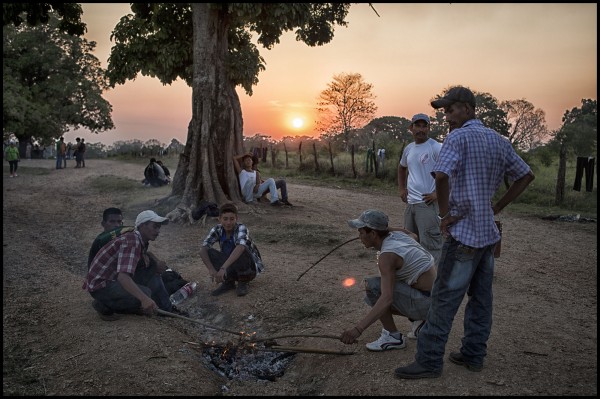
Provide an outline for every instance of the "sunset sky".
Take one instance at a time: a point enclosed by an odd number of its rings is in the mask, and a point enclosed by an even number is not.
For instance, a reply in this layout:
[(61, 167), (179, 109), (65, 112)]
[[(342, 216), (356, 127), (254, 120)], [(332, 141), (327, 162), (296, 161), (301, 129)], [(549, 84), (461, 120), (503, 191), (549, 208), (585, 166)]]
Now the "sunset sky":
[[(420, 112), (434, 115), (429, 100), (449, 86), (461, 84), (479, 92), (488, 92), (499, 101), (525, 99), (544, 111), (549, 129), (559, 128), (564, 111), (580, 106), (583, 98), (597, 99), (597, 3), (561, 4), (471, 4), (443, 3), (433, 4), (373, 3), (378, 15), (365, 3), (351, 5), (347, 19), (348, 27), (336, 27), (334, 39), (322, 47), (311, 47), (296, 41), (293, 32), (285, 33), (271, 51), (258, 47), (266, 63), (266, 71), (260, 73), (252, 97), (238, 87), (242, 107), (245, 136), (266, 135), (278, 140), (285, 136), (315, 135), (316, 99), (338, 73), (360, 73), (365, 82), (372, 84), (377, 108), (376, 117), (394, 116), (409, 117)], [(105, 98), (112, 104), (115, 129), (97, 135), (79, 129), (65, 134), (66, 141), (74, 141), (75, 137), (84, 137), (88, 143), (111, 144), (115, 141), (137, 139), (144, 141), (154, 138), (168, 145), (173, 137), (184, 144), (191, 115), (191, 89), (180, 81), (165, 87), (156, 79), (140, 76), (134, 81), (130, 81), (106, 93)], [(95, 54), (105, 68), (112, 44), (110, 34), (120, 17), (131, 12), (128, 3), (84, 4), (82, 17), (88, 28), (86, 39), (98, 42)]]

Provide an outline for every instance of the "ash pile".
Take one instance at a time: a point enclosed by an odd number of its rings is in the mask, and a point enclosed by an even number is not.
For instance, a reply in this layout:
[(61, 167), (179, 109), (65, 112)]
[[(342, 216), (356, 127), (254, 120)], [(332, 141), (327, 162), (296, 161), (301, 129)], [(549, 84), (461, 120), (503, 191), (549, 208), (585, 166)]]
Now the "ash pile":
[(209, 368), (221, 375), (229, 379), (248, 380), (253, 380), (258, 379), (262, 380), (273, 381), (282, 376), (295, 355), (295, 353), (270, 351), (263, 346), (254, 346), (248, 347), (241, 345), (233, 345), (229, 344), (225, 346), (214, 345), (203, 348), (203, 357)]

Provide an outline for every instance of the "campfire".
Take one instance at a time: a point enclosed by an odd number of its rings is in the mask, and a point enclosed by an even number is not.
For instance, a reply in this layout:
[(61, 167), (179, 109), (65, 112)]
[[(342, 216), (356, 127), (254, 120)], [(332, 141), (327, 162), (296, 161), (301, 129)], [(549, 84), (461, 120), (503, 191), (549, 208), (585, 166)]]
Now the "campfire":
[(243, 331), (239, 332), (209, 325), (194, 319), (158, 309), (158, 313), (171, 317), (179, 318), (199, 324), (206, 328), (229, 333), (238, 336), (237, 340), (233, 340), (223, 344), (214, 341), (208, 342), (184, 342), (198, 349), (209, 368), (221, 375), (230, 379), (238, 379), (243, 380), (256, 379), (274, 381), (283, 375), (287, 367), (297, 353), (311, 353), (345, 355), (351, 355), (353, 352), (304, 347), (279, 345), (276, 340), (292, 337), (303, 337), (339, 339), (339, 336), (330, 335), (298, 334), (281, 335), (264, 338), (257, 338), (256, 332), (248, 333)]

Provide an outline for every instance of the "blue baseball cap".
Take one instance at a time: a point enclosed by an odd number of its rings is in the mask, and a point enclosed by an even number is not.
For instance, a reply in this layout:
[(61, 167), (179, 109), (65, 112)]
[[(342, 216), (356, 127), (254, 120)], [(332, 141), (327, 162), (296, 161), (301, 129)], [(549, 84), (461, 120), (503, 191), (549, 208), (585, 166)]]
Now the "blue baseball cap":
[(426, 122), (427, 122), (428, 126), (430, 123), (429, 115), (428, 117), (427, 115), (422, 113), (418, 113), (413, 116), (411, 120), (411, 124), (413, 124), (417, 121), (422, 120)]

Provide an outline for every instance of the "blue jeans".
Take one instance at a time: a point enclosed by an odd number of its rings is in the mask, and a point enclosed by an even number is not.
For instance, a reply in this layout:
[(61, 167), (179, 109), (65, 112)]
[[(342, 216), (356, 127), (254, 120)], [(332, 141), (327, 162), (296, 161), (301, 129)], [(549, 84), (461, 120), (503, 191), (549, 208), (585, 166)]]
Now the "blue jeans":
[(445, 348), (454, 318), (463, 300), (465, 293), (469, 296), (465, 309), (464, 322), (464, 335), (462, 339), (461, 353), (467, 363), (481, 366), (486, 355), (487, 343), (490, 333), (492, 324), (493, 296), (492, 288), (494, 264), (493, 252), (494, 244), (483, 248), (474, 248), (463, 245), (451, 237), (444, 242), (440, 263), (438, 267), (437, 276), (432, 289), (432, 302), (427, 317), (427, 321), (421, 330), (417, 342), (417, 351), (414, 359), (424, 368), (434, 371), (441, 371), (443, 367), (443, 359)]
[(57, 152), (56, 159), (56, 169), (64, 168), (63, 167), (62, 165), (63, 161), (63, 156), (58, 153)]
[[(241, 281), (245, 282), (253, 280), (256, 276), (256, 267), (250, 254), (247, 249), (234, 263), (229, 266), (224, 277), (225, 281), (229, 282), (234, 281)], [(230, 255), (224, 253), (213, 248), (208, 248), (208, 254), (211, 262), (216, 270), (219, 271)]]
[[(133, 279), (138, 286), (147, 296), (151, 297), (160, 309), (169, 312), (173, 309), (170, 301), (168, 292), (160, 275), (156, 273), (156, 268), (152, 263), (150, 267), (144, 267), (138, 263)], [(116, 312), (123, 313), (138, 313), (141, 309), (141, 301), (126, 291), (118, 281), (111, 281), (102, 289), (92, 292), (91, 296)]]
[(270, 201), (274, 202), (278, 200), (278, 196), (276, 184), (273, 178), (269, 178), (259, 185), (258, 192), (254, 193), (253, 190), (254, 186), (252, 181), (248, 181), (245, 185), (242, 190), (243, 197), (245, 202), (249, 203), (260, 197), (268, 190), (269, 190), (271, 196)]

